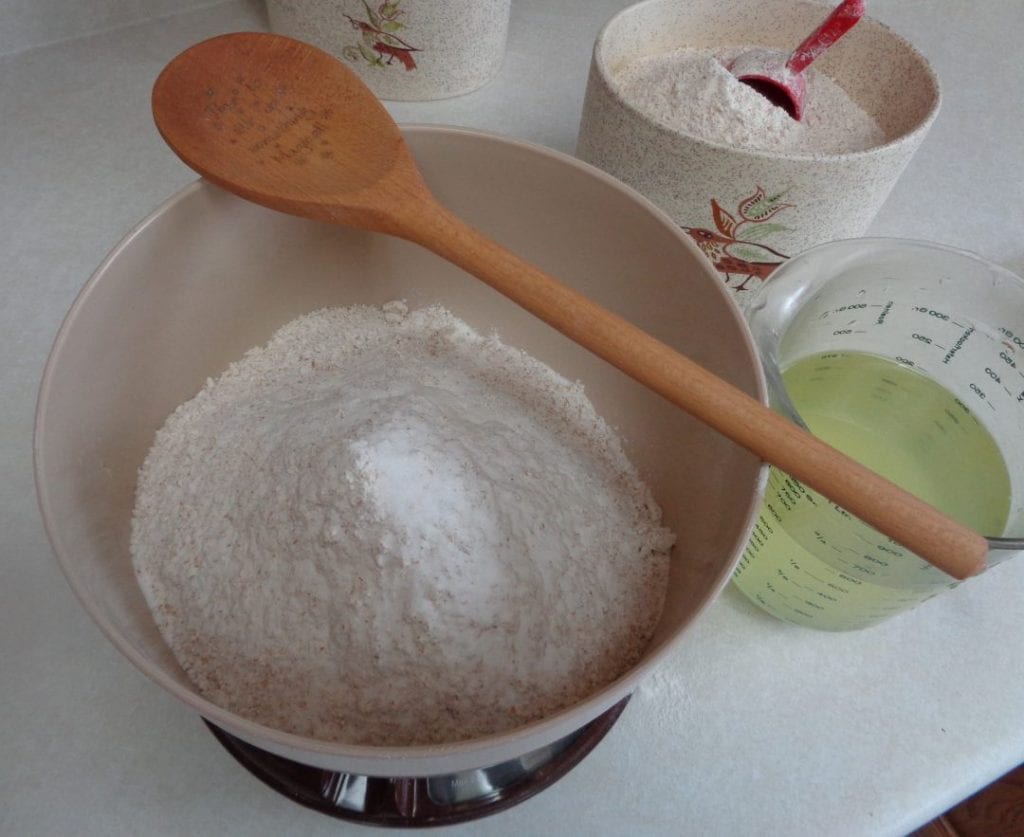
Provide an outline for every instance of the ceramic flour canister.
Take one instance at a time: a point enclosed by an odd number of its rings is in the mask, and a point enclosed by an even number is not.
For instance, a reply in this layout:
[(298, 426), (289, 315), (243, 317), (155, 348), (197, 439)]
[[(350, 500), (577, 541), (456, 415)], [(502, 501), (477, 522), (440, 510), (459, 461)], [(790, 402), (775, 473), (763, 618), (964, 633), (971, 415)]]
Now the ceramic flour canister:
[[(865, 18), (812, 66), (861, 114), (877, 122), (877, 139), (856, 150), (843, 150), (841, 143), (826, 150), (757, 149), (731, 138), (714, 140), (671, 125), (662, 113), (652, 114), (648, 103), (651, 87), (631, 87), (622, 80), (633, 63), (697, 48), (718, 54), (755, 45), (788, 52), (826, 17), (830, 7), (805, 0), (687, 0), (648, 0), (621, 11), (604, 26), (595, 44), (579, 132), (577, 155), (637, 189), (665, 210), (692, 237), (743, 304), (780, 263), (815, 244), (864, 234), (925, 136), (939, 109), (939, 84), (925, 59), (907, 42), (876, 21)], [(709, 117), (722, 103), (667, 71), (665, 98)], [(739, 85), (720, 62), (725, 84)], [(783, 111), (757, 100), (788, 120)], [(810, 111), (798, 131), (814, 119)], [(755, 95), (750, 89), (739, 84), (741, 93)], [(829, 121), (827, 111), (818, 124)]]
[(499, 72), (505, 52), (511, 0), (266, 0), (271, 31), (310, 43), (345, 61), (380, 98), (406, 101), (440, 99), (468, 93), (489, 83)]

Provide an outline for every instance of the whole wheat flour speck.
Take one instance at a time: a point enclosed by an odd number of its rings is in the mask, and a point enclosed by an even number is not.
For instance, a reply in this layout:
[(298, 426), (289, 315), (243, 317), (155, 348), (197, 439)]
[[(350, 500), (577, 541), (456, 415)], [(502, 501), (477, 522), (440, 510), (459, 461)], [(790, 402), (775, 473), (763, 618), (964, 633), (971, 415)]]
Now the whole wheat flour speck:
[(660, 510), (580, 388), (496, 337), (482, 337), (442, 308), (408, 311), (401, 302), (385, 306), (321, 310), (288, 324), (263, 348), (253, 350), (169, 417), (140, 471), (131, 543), (137, 577), (164, 638), (198, 691), (218, 705), (277, 729), (322, 739), (374, 745), (405, 745), (455, 741), (512, 728), (574, 703), (622, 674), (638, 660), (661, 614), (673, 535), (660, 525)]
[(726, 68), (738, 53), (755, 47), (738, 47), (721, 50), (686, 48), (639, 57), (619, 67), (612, 77), (620, 95), (644, 115), (667, 128), (713, 142), (754, 150), (832, 154), (865, 150), (885, 143), (888, 138), (873, 117), (863, 110), (836, 82), (812, 66), (804, 72), (807, 82), (806, 107), (802, 121), (793, 120), (788, 113), (739, 80)]

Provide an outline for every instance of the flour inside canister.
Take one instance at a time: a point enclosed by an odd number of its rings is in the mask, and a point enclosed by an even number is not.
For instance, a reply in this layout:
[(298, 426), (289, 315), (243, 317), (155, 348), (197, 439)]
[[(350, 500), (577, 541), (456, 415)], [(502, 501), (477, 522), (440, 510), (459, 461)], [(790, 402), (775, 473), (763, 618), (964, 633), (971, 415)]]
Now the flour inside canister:
[(865, 150), (885, 143), (889, 139), (875, 119), (855, 102), (839, 84), (813, 66), (804, 72), (807, 81), (806, 110), (801, 122), (793, 119), (787, 112), (736, 78), (727, 68), (739, 53), (756, 48), (748, 46), (721, 49), (683, 48), (638, 57), (620, 66), (612, 76), (621, 96), (644, 115), (671, 130), (734, 147), (767, 151), (833, 154)]
[(136, 573), (163, 636), (197, 689), (212, 701), (268, 726), (321, 739), (380, 746), (449, 742), (509, 729), (572, 705), (637, 663), (661, 614), (672, 534), (660, 525), (660, 510), (579, 386), (494, 337), (482, 337), (438, 306), (411, 312), (395, 304), (316, 311), (285, 326), (264, 348), (253, 350), (174, 413), (159, 432), (140, 474), (131, 538)]

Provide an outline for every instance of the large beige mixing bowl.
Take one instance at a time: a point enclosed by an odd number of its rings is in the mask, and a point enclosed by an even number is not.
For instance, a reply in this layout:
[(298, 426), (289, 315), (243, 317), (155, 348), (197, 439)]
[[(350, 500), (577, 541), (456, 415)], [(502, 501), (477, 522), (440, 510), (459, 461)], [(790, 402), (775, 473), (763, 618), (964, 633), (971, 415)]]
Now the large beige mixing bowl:
[[(105, 634), (141, 671), (218, 726), (255, 746), (311, 766), (379, 776), (428, 776), (495, 764), (542, 747), (578, 729), (630, 693), (727, 582), (758, 508), (763, 473), (760, 462), (519, 309), (479, 282), (420, 248), (396, 239), (299, 220), (242, 201), (203, 181), (175, 195), (120, 243), (92, 277), (68, 314), (49, 358), (39, 397), (35, 444), (37, 485), (44, 522), (69, 584)], [(403, 297), (413, 306), (439, 301), (480, 330), (496, 329), (506, 342), (523, 347), (571, 379), (581, 379), (597, 409), (622, 433), (630, 457), (646, 477), (678, 537), (665, 613), (644, 660), (625, 676), (574, 707), (508, 733), (438, 747), (376, 748), (327, 743), (269, 729), (215, 706), (195, 692), (161, 639), (135, 580), (129, 553), (129, 533), (137, 470), (166, 415), (225, 367), (290, 319), (319, 307), (382, 302)], [(764, 401), (762, 377), (747, 330), (721, 283), (686, 236), (647, 201), (600, 172), (564, 155), (523, 143), (458, 129), (420, 126), (403, 131), (438, 199), (490, 235)]]

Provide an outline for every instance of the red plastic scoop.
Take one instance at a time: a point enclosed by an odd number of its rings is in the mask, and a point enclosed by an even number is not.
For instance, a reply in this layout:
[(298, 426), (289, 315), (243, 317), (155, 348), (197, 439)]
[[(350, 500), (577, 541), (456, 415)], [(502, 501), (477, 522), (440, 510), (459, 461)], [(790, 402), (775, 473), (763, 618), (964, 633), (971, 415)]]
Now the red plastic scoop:
[(740, 80), (759, 92), (773, 103), (783, 108), (796, 120), (802, 120), (806, 91), (806, 82), (802, 71), (838, 40), (858, 22), (865, 12), (865, 0), (845, 0), (789, 55), (776, 50), (760, 49), (744, 52), (733, 61), (729, 69)]

